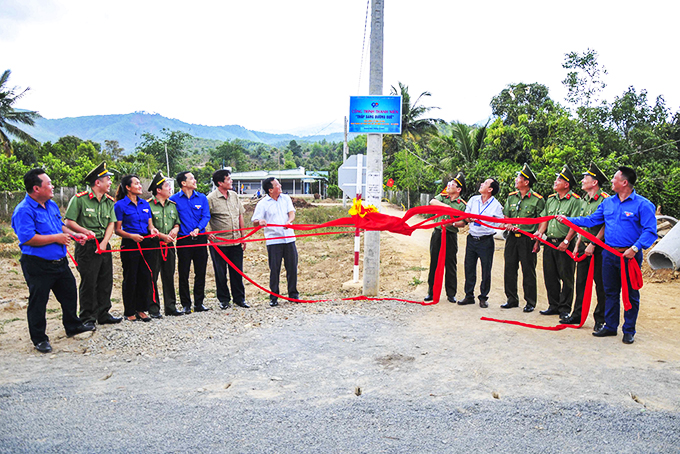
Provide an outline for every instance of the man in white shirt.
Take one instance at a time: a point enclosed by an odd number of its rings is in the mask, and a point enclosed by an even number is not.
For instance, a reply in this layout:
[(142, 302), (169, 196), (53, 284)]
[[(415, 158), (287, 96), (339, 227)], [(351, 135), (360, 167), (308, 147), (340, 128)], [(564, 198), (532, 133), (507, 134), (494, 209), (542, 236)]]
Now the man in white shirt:
[[(480, 287), (479, 304), (483, 309), (488, 307), (488, 296), (491, 285), (491, 272), (495, 248), (494, 237), (496, 230), (470, 218), (455, 224), (459, 227), (471, 222), (467, 239), (464, 267), (465, 271), (465, 298), (457, 303), (461, 305), (474, 304), (474, 291), (476, 283), (476, 277), (477, 259), (481, 262), (482, 276)], [(488, 178), (480, 186), (479, 191), (480, 195), (475, 196), (470, 199), (466, 207), (466, 213), (481, 215), (498, 218), (503, 218), (503, 207), (494, 196), (499, 192), (499, 184), (494, 178)], [(491, 226), (498, 226), (497, 223), (483, 222)]]
[[(297, 271), (298, 257), (293, 229), (281, 227), (264, 227), (270, 271), (270, 290), (274, 293), (279, 294), (279, 279), (282, 258), (286, 269), (288, 293), (288, 298), (299, 299), (297, 288)], [(282, 193), (281, 185), (275, 178), (271, 177), (263, 180), (262, 185), (264, 192), (268, 195), (258, 202), (252, 217), (253, 226), (286, 225), (292, 224), (295, 217), (295, 209), (289, 196)], [(270, 307), (278, 306), (278, 297), (270, 295)]]

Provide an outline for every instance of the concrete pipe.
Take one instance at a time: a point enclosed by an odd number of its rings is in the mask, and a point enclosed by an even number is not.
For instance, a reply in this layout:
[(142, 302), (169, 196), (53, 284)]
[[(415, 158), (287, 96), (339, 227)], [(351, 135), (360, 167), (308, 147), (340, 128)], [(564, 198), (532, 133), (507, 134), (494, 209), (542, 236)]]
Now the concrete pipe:
[(671, 269), (676, 270), (680, 268), (680, 227), (675, 219), (667, 216), (658, 216), (658, 221), (668, 221), (675, 225), (657, 244), (650, 252), (647, 257), (647, 261), (652, 269)]

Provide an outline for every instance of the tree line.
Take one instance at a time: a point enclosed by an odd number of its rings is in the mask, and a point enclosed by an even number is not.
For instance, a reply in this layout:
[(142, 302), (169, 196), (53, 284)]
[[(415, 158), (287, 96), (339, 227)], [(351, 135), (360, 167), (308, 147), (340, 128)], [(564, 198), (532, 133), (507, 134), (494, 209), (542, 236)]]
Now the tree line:
[[(632, 86), (610, 101), (601, 99), (608, 70), (599, 63), (596, 51), (588, 49), (582, 53), (572, 52), (564, 56), (566, 99), (561, 103), (552, 99), (546, 86), (540, 83), (512, 83), (490, 100), (492, 115), (485, 124), (471, 125), (438, 119), (433, 114), (438, 108), (424, 105), (432, 95), (428, 91), (412, 97), (405, 83), (391, 87), (391, 94), (402, 96), (402, 134), (383, 136), (384, 180), (393, 179), (395, 189), (408, 190), (415, 203), (419, 192), (437, 193), (457, 171), (464, 171), (468, 181), (467, 197), (474, 195), (478, 184), (489, 176), (501, 181), (501, 199), (513, 190), (513, 178), (525, 162), (529, 163), (539, 179), (534, 189), (545, 195), (551, 194), (555, 174), (567, 163), (577, 175), (593, 161), (611, 178), (620, 164), (634, 167), (638, 173), (637, 190), (661, 208), (664, 214), (680, 217), (680, 110), (673, 113), (661, 95), (652, 101), (646, 91)], [(212, 173), (223, 166), (231, 166), (235, 171), (288, 169), (304, 166), (307, 170), (329, 170), (329, 196), (340, 196), (336, 171), (342, 163), (342, 143), (293, 141), (271, 145), (239, 139), (225, 142), (196, 138), (179, 131), (162, 130), (159, 134), (145, 133), (134, 151), (126, 154), (113, 139), (100, 144), (70, 136), (41, 144), (6, 127), (18, 118), (10, 105), (26, 92), (5, 88), (7, 77), (2, 76), (0, 88), (0, 139), (6, 152), (0, 156), (0, 190), (22, 190), (21, 176), (29, 167), (40, 166), (47, 168), (56, 185), (71, 186), (82, 185), (82, 177), (101, 160), (121, 174), (133, 173), (150, 178), (156, 171), (169, 169), (171, 175), (180, 170), (191, 170), (206, 190)], [(366, 136), (357, 136), (349, 142), (349, 154), (366, 153)], [(38, 112), (24, 113), (23, 124), (29, 124)], [(8, 134), (20, 139), (8, 143)]]

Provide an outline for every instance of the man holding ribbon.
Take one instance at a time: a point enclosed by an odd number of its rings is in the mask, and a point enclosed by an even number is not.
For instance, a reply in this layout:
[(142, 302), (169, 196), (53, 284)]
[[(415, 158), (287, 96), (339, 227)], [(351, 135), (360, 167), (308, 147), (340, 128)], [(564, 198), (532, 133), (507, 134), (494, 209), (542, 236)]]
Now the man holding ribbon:
[[(495, 247), (494, 237), (496, 224), (492, 223), (483, 223), (479, 221), (473, 221), (469, 218), (464, 221), (459, 221), (455, 225), (461, 227), (467, 222), (472, 222), (467, 239), (464, 263), (465, 277), (465, 298), (457, 303), (461, 305), (474, 304), (474, 293), (476, 282), (477, 260), (481, 263), (482, 274), (480, 287), (479, 304), (481, 308), (488, 308), (488, 296), (491, 286), (491, 272)], [(499, 182), (492, 178), (487, 178), (480, 186), (479, 191), (480, 195), (472, 197), (467, 204), (466, 213), (498, 218), (503, 218), (503, 207), (494, 196), (499, 192), (500, 188)]]
[[(623, 285), (627, 286), (630, 307), (624, 311), (623, 343), (632, 344), (634, 340), (636, 322), (639, 310), (640, 298), (639, 290), (632, 285), (630, 273), (625, 273), (625, 282), (622, 282), (621, 266), (625, 266), (625, 271), (629, 270), (628, 264), (630, 260), (635, 260), (639, 268), (642, 262), (643, 250), (650, 247), (657, 238), (657, 222), (653, 203), (636, 193), (634, 186), (637, 178), (634, 169), (621, 165), (612, 180), (612, 189), (616, 196), (606, 198), (598, 207), (594, 213), (585, 217), (565, 218), (580, 227), (592, 227), (605, 223), (604, 237), (606, 245), (623, 255), (623, 260), (616, 254), (608, 250), (603, 251), (602, 271), (605, 294), (605, 326), (592, 334), (597, 337), (616, 336), (620, 317), (620, 295)], [(623, 306), (628, 306), (626, 300)]]
[[(528, 233), (535, 233), (539, 226), (535, 224), (522, 225), (506, 224), (505, 227), (508, 231), (504, 252), (504, 282), (506, 302), (499, 307), (506, 309), (519, 307), (518, 282), (518, 270), (521, 263), (522, 273), (523, 295), (526, 302), (523, 311), (529, 313), (535, 309), (537, 300), (537, 278), (536, 274), (537, 254), (533, 249), (536, 242), (532, 238), (516, 231), (520, 228)], [(540, 216), (545, 206), (545, 200), (541, 195), (531, 190), (532, 186), (538, 180), (528, 164), (526, 163), (515, 179), (515, 187), (517, 191), (511, 192), (508, 196), (503, 212), (505, 218), (535, 218)]]
[[(82, 245), (76, 242), (75, 251), (75, 258), (80, 276), (79, 292), (80, 306), (80, 317), (85, 324), (113, 324), (121, 322), (123, 318), (110, 315), (113, 280), (113, 265), (109, 242), (114, 230), (114, 223), (118, 220), (114, 211), (115, 199), (108, 193), (112, 183), (111, 178), (114, 174), (107, 170), (106, 163), (103, 162), (84, 177), (91, 189), (76, 194), (70, 201), (65, 214), (66, 226), (76, 232), (86, 235), (89, 239)], [(97, 243), (101, 252), (97, 251)]]
[[(451, 223), (446, 225), (445, 263), (445, 288), (448, 301), (456, 304), (457, 278), (457, 253), (458, 249), (457, 238), (458, 228)], [(465, 189), (465, 179), (463, 173), (459, 172), (454, 179), (448, 183), (446, 189), (432, 199), (429, 204), (433, 206), (443, 206), (465, 211), (466, 203), (460, 196)], [(425, 303), (433, 300), (433, 292), (436, 270), (441, 247), (442, 231), (442, 226), (438, 226), (433, 229), (430, 244), (430, 265), (428, 277), (428, 292), (424, 299)], [(432, 222), (440, 222), (451, 217), (447, 215), (436, 218)]]

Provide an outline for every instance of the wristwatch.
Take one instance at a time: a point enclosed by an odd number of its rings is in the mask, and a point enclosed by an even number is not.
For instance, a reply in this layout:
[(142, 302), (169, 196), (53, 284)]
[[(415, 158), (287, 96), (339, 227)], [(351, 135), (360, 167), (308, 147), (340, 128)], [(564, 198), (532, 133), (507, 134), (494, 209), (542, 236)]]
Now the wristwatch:
[(637, 246), (633, 245), (632, 247), (631, 245), (631, 249), (636, 253), (640, 250), (639, 249)]
[(568, 245), (569, 243), (569, 241), (565, 238), (563, 241), (564, 244)]

